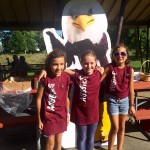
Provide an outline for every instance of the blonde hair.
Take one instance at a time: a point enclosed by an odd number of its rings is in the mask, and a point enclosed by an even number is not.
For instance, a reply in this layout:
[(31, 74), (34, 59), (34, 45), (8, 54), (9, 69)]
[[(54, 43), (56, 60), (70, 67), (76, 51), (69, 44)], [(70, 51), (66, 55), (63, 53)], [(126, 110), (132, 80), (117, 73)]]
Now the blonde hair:
[(97, 59), (97, 57), (94, 51), (90, 50), (87, 50), (85, 51), (81, 54), (80, 61), (81, 64), (86, 56), (91, 56), (95, 57), (95, 62)]

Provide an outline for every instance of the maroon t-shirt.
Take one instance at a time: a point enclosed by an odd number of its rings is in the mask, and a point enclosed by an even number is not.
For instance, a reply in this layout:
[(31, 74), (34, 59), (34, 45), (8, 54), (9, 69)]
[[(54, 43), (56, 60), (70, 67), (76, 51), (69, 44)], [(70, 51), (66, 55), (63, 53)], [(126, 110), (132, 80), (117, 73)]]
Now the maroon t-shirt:
[(61, 76), (51, 77), (47, 76), (44, 80), (44, 78), (41, 79), (42, 84), (44, 85), (44, 89), (41, 106), (41, 117), (44, 124), (44, 128), (43, 130), (44, 134), (49, 135), (47, 136), (51, 135), (65, 131), (67, 127), (67, 106), (66, 108), (67, 102), (67, 94), (68, 86), (71, 82), (70, 81), (70, 77), (67, 73), (63, 72), (62, 72)]
[(111, 63), (111, 64), (108, 65), (110, 69), (109, 72), (106, 77), (105, 80), (106, 94), (112, 95), (118, 98), (122, 98), (120, 99), (127, 97), (129, 94), (130, 79), (131, 75), (131, 68), (133, 67), (126, 65), (122, 68), (118, 68), (116, 65)]
[(87, 125), (92, 124), (98, 122), (99, 118), (99, 94), (100, 84), (101, 74), (99, 71), (95, 70), (94, 70), (93, 74), (89, 75), (85, 75), (84, 71), (82, 70), (76, 70), (74, 82), (74, 93), (72, 105), (71, 114), (71, 121), (80, 125)]

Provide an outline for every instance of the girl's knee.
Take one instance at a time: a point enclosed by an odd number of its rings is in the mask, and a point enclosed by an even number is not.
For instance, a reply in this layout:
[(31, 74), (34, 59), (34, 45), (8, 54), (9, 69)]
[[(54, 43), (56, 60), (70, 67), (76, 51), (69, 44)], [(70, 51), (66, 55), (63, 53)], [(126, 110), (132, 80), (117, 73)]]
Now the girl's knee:
[(112, 129), (111, 127), (111, 132), (115, 134), (117, 134), (117, 133), (119, 129), (118, 127), (113, 127)]
[(119, 126), (119, 131), (125, 131), (125, 126), (121, 126), (120, 128)]
[(86, 136), (78, 136), (78, 140), (83, 141), (85, 142), (86, 140)]
[(50, 143), (51, 142), (46, 142), (45, 150), (53, 150), (54, 148), (54, 144)]
[(61, 144), (55, 144), (54, 149), (55, 150), (61, 150)]
[(54, 148), (55, 141), (54, 140), (54, 136), (49, 136), (51, 137), (47, 137), (46, 140), (46, 144), (45, 149), (48, 150), (53, 150)]

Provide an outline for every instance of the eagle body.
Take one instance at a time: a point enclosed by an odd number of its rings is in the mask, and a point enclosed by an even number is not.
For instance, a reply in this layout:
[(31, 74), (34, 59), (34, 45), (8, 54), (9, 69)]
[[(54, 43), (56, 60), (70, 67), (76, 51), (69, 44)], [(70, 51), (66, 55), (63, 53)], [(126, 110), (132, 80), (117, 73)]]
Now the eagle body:
[[(50, 41), (47, 45), (47, 51), (49, 52), (55, 49), (61, 49), (65, 51), (66, 51), (67, 57), (67, 67), (71, 69), (81, 69), (79, 58), (83, 51), (88, 50), (92, 50), (96, 53), (98, 61), (98, 65), (104, 66), (105, 65), (111, 61), (110, 56), (111, 47), (110, 40), (109, 36), (107, 32), (108, 24), (106, 16), (104, 11), (100, 4), (95, 0), (72, 0), (68, 2), (64, 8), (62, 16), (62, 27), (63, 39), (59, 37), (55, 30), (56, 29), (48, 29), (44, 32), (43, 33), (45, 37), (45, 42), (47, 38), (48, 40), (46, 41)], [(50, 32), (52, 33), (47, 33), (47, 31)]]

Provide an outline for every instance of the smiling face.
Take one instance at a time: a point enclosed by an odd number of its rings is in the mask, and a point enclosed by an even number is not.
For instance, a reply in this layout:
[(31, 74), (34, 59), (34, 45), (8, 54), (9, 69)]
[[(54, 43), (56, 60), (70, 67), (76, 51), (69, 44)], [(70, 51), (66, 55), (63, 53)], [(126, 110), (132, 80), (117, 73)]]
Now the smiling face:
[(54, 76), (55, 75), (56, 76), (60, 76), (65, 67), (65, 61), (64, 57), (59, 57), (57, 58), (53, 58), (50, 65), (50, 69)]
[(96, 66), (96, 58), (94, 56), (90, 55), (86, 55), (82, 60), (81, 62), (82, 68), (87, 75), (91, 75), (93, 72)]
[(114, 53), (113, 51), (113, 58), (116, 63), (116, 64), (120, 66), (120, 65), (124, 65), (127, 59), (127, 53), (126, 48), (122, 47), (118, 48)]

